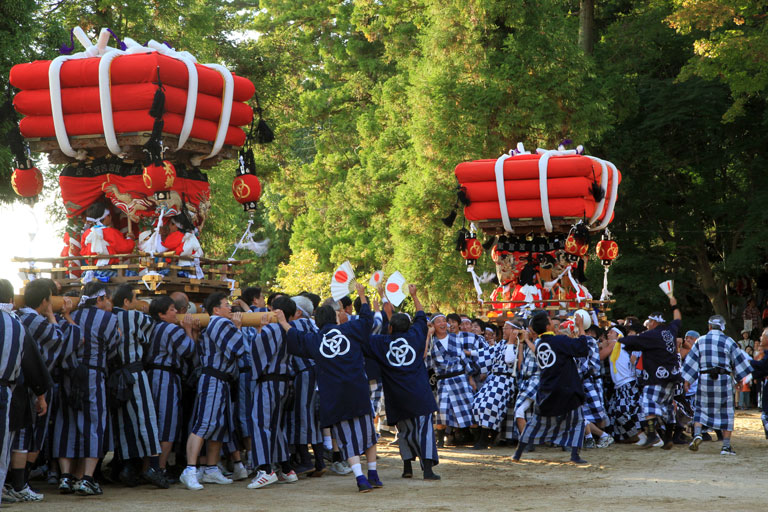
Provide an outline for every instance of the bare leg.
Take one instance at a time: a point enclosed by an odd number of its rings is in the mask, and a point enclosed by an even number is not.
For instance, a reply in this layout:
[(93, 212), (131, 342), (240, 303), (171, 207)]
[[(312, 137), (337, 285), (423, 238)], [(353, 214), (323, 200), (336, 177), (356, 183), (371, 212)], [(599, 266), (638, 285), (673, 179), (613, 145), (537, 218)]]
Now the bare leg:
[(186, 448), (187, 454), (187, 462), (188, 466), (195, 466), (198, 461), (198, 457), (204, 441), (202, 438), (194, 434), (190, 434), (188, 439)]

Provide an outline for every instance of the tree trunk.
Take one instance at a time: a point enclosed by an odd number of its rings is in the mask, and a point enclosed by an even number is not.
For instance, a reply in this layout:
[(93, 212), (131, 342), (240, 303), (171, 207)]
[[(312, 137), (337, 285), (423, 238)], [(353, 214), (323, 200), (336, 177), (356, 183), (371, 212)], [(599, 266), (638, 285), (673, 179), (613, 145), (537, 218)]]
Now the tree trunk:
[(578, 45), (579, 45), (587, 55), (592, 55), (594, 43), (594, 0), (580, 0), (579, 25)]
[(731, 324), (724, 284), (717, 280), (712, 270), (712, 267), (708, 259), (705, 245), (703, 240), (695, 250), (696, 252), (696, 259), (697, 273), (701, 280), (701, 288), (708, 298), (716, 314), (722, 315), (726, 320), (726, 331), (733, 338), (738, 330)]

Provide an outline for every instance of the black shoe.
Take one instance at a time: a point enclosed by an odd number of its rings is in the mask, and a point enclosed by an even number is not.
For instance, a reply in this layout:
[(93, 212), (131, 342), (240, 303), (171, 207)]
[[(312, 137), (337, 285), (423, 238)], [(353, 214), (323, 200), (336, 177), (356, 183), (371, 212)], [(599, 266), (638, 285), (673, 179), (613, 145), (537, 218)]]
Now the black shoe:
[(136, 471), (131, 464), (125, 464), (119, 473), (118, 478), (120, 482), (129, 487), (135, 487), (140, 484), (139, 477)]
[(712, 441), (712, 439), (711, 435), (707, 432), (702, 432), (701, 436), (703, 441), (707, 442), (708, 441)]
[(103, 492), (99, 484), (95, 481), (91, 479), (85, 479), (80, 481), (76, 491), (75, 491), (77, 495), (83, 496), (102, 495)]
[(179, 483), (179, 481), (178, 477), (173, 475), (166, 470), (168, 469), (162, 469), (161, 471), (162, 473), (169, 485), (173, 485)]
[(140, 476), (144, 481), (157, 487), (163, 489), (168, 489), (170, 485), (164, 474), (160, 471), (150, 467)]
[(359, 492), (363, 493), (372, 492), (373, 488), (366, 478), (362, 475), (361, 475), (357, 477), (356, 476), (356, 480)]
[(684, 445), (689, 444), (692, 439), (685, 435), (684, 430), (679, 426), (675, 428), (673, 436), (673, 444)]
[(410, 460), (404, 460), (403, 463), (403, 469), (402, 478), (411, 478), (413, 477), (413, 473), (412, 464)]
[(445, 430), (435, 430), (436, 442), (437, 449), (438, 448), (443, 448), (445, 445)]
[(433, 472), (429, 472), (431, 473), (424, 473), (423, 479), (426, 480), (431, 480), (436, 481), (441, 480), (441, 476)]
[(74, 491), (74, 487), (76, 480), (74, 476), (68, 473), (66, 474), (62, 474), (59, 480), (58, 490), (62, 494), (72, 494)]

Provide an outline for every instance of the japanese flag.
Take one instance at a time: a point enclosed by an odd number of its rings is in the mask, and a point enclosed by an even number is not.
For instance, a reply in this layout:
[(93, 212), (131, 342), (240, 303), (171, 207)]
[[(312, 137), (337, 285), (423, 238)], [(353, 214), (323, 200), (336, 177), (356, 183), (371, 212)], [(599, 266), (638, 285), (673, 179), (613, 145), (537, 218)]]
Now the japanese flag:
[(349, 261), (345, 261), (341, 266), (337, 268), (332, 277), (330, 288), (333, 299), (337, 301), (345, 296), (349, 295), (350, 286), (355, 277), (354, 272)]
[(406, 296), (404, 292), (406, 285), (405, 279), (399, 271), (395, 271), (389, 278), (386, 284), (385, 291), (387, 299), (397, 308), (402, 303)]
[(383, 270), (379, 270), (375, 272), (374, 272), (369, 281), (369, 285), (374, 288), (378, 287), (378, 286), (381, 282), (384, 276)]
[(668, 280), (661, 283), (659, 285), (660, 289), (669, 297), (671, 298), (673, 294), (673, 282), (672, 280)]

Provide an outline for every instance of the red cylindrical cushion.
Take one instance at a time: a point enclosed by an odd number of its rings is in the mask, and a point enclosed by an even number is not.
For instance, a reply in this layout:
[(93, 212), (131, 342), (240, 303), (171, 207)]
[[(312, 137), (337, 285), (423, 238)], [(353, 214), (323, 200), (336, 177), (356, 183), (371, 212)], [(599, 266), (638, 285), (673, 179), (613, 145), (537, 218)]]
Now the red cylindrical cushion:
[[(113, 120), (116, 133), (147, 132), (152, 130), (154, 120), (146, 110), (138, 111), (113, 112)], [(89, 114), (72, 114), (63, 116), (68, 135), (98, 135), (103, 134), (101, 114), (91, 113)], [(55, 137), (55, 132), (52, 116), (27, 116), (20, 121), (20, 131), (25, 138), (43, 137)], [(195, 118), (190, 137), (214, 142), (218, 126), (216, 122)], [(167, 113), (163, 116), (164, 122), (163, 132), (179, 135), (183, 124), (183, 115)], [(229, 126), (224, 144), (240, 146), (245, 142), (245, 133), (241, 128)]]
[[(592, 198), (567, 198), (563, 199), (549, 199), (550, 217), (585, 217), (590, 218), (594, 212), (595, 203)], [(501, 215), (498, 201), (490, 201), (486, 202), (475, 202), (463, 210), (468, 221), (474, 221), (500, 219)], [(537, 200), (516, 200), (507, 202), (507, 207), (510, 218), (542, 218), (541, 201)]]
[[(581, 177), (576, 178), (559, 178), (547, 179), (548, 198), (582, 198), (591, 195), (591, 188), (592, 180)], [(539, 180), (513, 180), (505, 181), (505, 196), (507, 200), (539, 199), (540, 195)], [(462, 184), (466, 189), (467, 195), (471, 202), (498, 201), (496, 182), (468, 182)]]
[[(157, 88), (153, 83), (133, 84), (115, 85), (111, 87), (111, 100), (113, 111), (150, 110)], [(61, 93), (63, 114), (99, 113), (101, 111), (99, 91), (98, 87), (74, 87), (62, 89)], [(48, 89), (21, 90), (14, 98), (14, 106), (18, 112), (24, 115), (51, 115), (51, 102)], [(218, 122), (221, 112), (222, 98), (205, 94), (198, 94), (194, 117)], [(183, 115), (186, 111), (187, 91), (177, 87), (165, 86), (165, 111)], [(249, 105), (237, 101), (232, 104), (231, 126), (249, 125), (253, 117), (253, 110)]]
[[(580, 155), (550, 156), (547, 168), (547, 174), (548, 178), (584, 177), (600, 179), (602, 172), (600, 164), (586, 157)], [(496, 159), (486, 159), (459, 163), (455, 169), (455, 175), (460, 183), (495, 181), (495, 170)], [(521, 155), (509, 158), (504, 163), (504, 180), (514, 180), (539, 179), (539, 155), (531, 155)]]
[[(186, 89), (188, 84), (188, 74), (186, 65), (182, 61), (156, 53), (117, 56), (111, 63), (110, 72), (111, 85), (143, 83), (152, 83), (157, 81), (157, 67), (160, 66), (160, 77), (163, 84)], [(98, 71), (100, 58), (94, 58), (68, 60), (61, 66), (61, 88), (76, 87), (98, 86)], [(20, 89), (39, 89), (48, 87), (48, 71), (52, 61), (34, 61), (13, 66), (10, 73), (10, 83)], [(200, 93), (221, 97), (223, 93), (223, 77), (216, 71), (200, 64), (196, 64), (199, 83), (198, 88)], [(255, 92), (255, 87), (251, 81), (233, 74), (234, 82), (234, 101), (246, 101), (252, 97)]]

